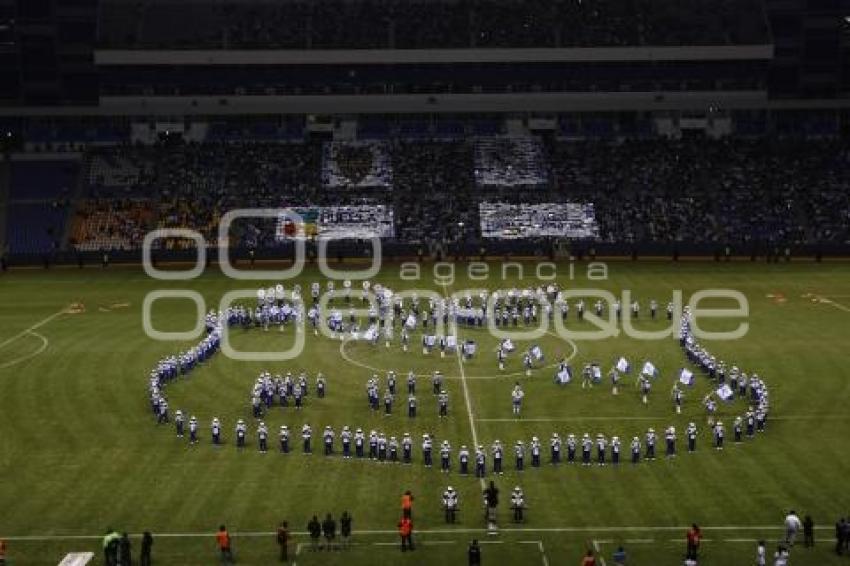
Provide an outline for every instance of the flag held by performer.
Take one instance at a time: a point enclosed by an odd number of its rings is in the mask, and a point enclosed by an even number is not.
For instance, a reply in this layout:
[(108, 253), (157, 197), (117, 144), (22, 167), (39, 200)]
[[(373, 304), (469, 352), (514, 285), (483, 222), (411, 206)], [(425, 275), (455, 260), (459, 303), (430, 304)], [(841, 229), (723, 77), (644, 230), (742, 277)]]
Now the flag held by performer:
[(556, 374), (554, 380), (556, 384), (565, 385), (570, 383), (572, 379), (572, 371), (569, 365), (561, 363)]
[(601, 368), (598, 363), (593, 363), (591, 366), (591, 378), (593, 383), (597, 384), (601, 382), (602, 378), (602, 373)]
[(735, 394), (734, 390), (727, 384), (725, 384), (716, 390), (717, 396), (722, 400), (726, 402), (730, 402), (734, 400)]
[(643, 375), (654, 379), (658, 377), (659, 373), (657, 369), (652, 362), (648, 361), (644, 363), (641, 373)]
[(534, 345), (530, 351), (533, 357), (536, 361), (540, 362), (544, 360), (544, 355), (542, 350), (539, 345)]

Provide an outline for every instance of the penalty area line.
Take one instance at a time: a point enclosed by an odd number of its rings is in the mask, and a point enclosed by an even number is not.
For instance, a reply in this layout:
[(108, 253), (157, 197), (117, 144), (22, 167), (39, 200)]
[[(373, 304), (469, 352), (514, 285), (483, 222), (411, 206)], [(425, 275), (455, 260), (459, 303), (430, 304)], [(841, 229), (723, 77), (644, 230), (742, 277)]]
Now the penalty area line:
[(52, 314), (24, 330), (0, 343), (0, 349), (1, 349), (26, 335), (32, 333), (36, 330), (47, 324), (59, 316), (67, 312), (67, 307), (63, 307), (62, 309)]

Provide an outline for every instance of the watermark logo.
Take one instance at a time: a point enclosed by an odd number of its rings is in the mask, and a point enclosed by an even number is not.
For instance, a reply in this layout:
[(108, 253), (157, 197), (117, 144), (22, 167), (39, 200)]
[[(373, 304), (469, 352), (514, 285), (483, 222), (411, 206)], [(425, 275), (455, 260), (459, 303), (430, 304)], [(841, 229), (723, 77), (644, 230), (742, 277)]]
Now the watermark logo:
[[(680, 337), (684, 297), (682, 290), (669, 291), (670, 316), (668, 325), (650, 330), (635, 324), (632, 307), (635, 296), (627, 289), (618, 296), (606, 289), (595, 288), (596, 282), (609, 282), (609, 266), (596, 260), (582, 265), (568, 259), (562, 262), (541, 261), (536, 263), (471, 261), (463, 264), (441, 261), (426, 269), (421, 263), (405, 262), (398, 265), (396, 278), (406, 286), (401, 290), (381, 289), (384, 306), (367, 283), (362, 290), (321, 285), (319, 291), (304, 289), (317, 303), (308, 308), (299, 289), (275, 294), (273, 304), (287, 303), (293, 314), (289, 322), (295, 338), (286, 350), (268, 352), (238, 351), (233, 346), (226, 320), (221, 325), (221, 349), (224, 354), (236, 360), (284, 362), (304, 354), (306, 311), (315, 309), (317, 331), (329, 339), (345, 338), (346, 333), (327, 324), (333, 310), (346, 328), (368, 317), (373, 325), (379, 308), (386, 328), (395, 328), (396, 304), (422, 304), (436, 310), (426, 333), (439, 336), (458, 333), (463, 318), (482, 317), (481, 329), (497, 340), (535, 341), (548, 334), (570, 341), (606, 340), (622, 336), (641, 341), (656, 341)], [(218, 225), (217, 242), (221, 272), (232, 281), (265, 281), (283, 285), (304, 274), (307, 241), (304, 219), (291, 209), (236, 209), (225, 214)], [(165, 228), (150, 232), (144, 239), (142, 253), (144, 269), (148, 276), (159, 281), (195, 280), (204, 272), (208, 244), (199, 232), (182, 228)], [(203, 335), (207, 305), (199, 292), (187, 289), (162, 289), (149, 292), (144, 301), (142, 321), (145, 333), (154, 340), (187, 342)], [(295, 227), (283, 237), (294, 242), (294, 258), (289, 268), (279, 270), (238, 270), (230, 258), (234, 222), (244, 219), (269, 219)], [(730, 289), (705, 289), (694, 292), (688, 299), (691, 335), (700, 340), (738, 340), (749, 331), (749, 302), (743, 293)], [(337, 231), (332, 239), (318, 235), (316, 264), (326, 281), (367, 281), (378, 277), (384, 267), (381, 242), (378, 236), (366, 239), (370, 247), (371, 264), (366, 270), (334, 270), (327, 261), (329, 243), (346, 237)], [(192, 300), (197, 310), (193, 330), (178, 332), (157, 331), (151, 319), (155, 301), (166, 299)], [(180, 271), (156, 269), (152, 259), (157, 244), (167, 239), (191, 240), (197, 255), (192, 269)], [(252, 310), (263, 307), (255, 288), (227, 291), (216, 306), (220, 314), (237, 305)], [(499, 309), (517, 309), (533, 304), (533, 322), (520, 324), (498, 324)], [(704, 319), (730, 319), (739, 322), (730, 330), (703, 329)], [(466, 282), (496, 283), (449, 291), (457, 286), (461, 270)], [(582, 325), (574, 324), (577, 314), (567, 317), (564, 312), (574, 311), (582, 304)], [(574, 285), (579, 278), (588, 282), (587, 289)], [(417, 324), (408, 331), (425, 331)], [(727, 305), (721, 309), (706, 303)], [(567, 289), (557, 286), (569, 281)], [(512, 310), (511, 318), (520, 315)], [(443, 294), (434, 290), (442, 286)]]

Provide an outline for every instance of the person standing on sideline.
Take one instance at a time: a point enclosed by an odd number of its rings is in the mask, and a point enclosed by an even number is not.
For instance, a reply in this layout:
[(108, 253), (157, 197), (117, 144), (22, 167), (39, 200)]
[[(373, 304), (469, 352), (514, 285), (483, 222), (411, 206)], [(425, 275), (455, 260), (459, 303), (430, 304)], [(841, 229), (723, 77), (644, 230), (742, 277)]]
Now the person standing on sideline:
[[(835, 534), (836, 542), (835, 551), (838, 556), (843, 555), (844, 545), (844, 538), (847, 531), (847, 525), (846, 521), (844, 517), (841, 517), (837, 523), (836, 521), (835, 530)], [(0, 541), (0, 548), (2, 548), (2, 541)]]
[(103, 540), (104, 560), (104, 564), (107, 566), (117, 566), (118, 560), (118, 541), (121, 537), (112, 528), (108, 528)]
[(485, 520), (489, 531), (494, 531), (496, 528), (496, 511), (499, 501), (499, 491), (492, 480), (484, 492), (484, 496), (486, 507), (486, 511)]
[(785, 543), (790, 546), (793, 546), (796, 539), (797, 535), (802, 528), (802, 523), (794, 510), (791, 510), (785, 519), (785, 530), (786, 534), (785, 539)]
[(401, 499), (402, 511), (403, 517), (410, 519), (412, 518), (412, 505), (413, 497), (410, 491), (408, 489), (403, 495)]
[(788, 549), (781, 545), (777, 549), (777, 550), (774, 554), (774, 566), (788, 566), (788, 560), (790, 555)]
[(128, 533), (124, 532), (119, 541), (119, 557), (118, 564), (121, 566), (131, 566), (132, 559), (131, 548), (131, 542)]
[(315, 514), (308, 523), (307, 528), (311, 541), (311, 550), (316, 552), (319, 548), (319, 540), (321, 536), (321, 525), (316, 515)]
[(756, 554), (756, 560), (755, 562), (756, 566), (766, 566), (766, 556), (767, 558), (765, 541), (761, 539), (758, 543)]
[(402, 552), (406, 552), (408, 549), (412, 551), (414, 550), (414, 546), (412, 536), (413, 525), (411, 519), (408, 517), (402, 517), (398, 524), (398, 529), (401, 541), (401, 548)]
[(625, 566), (627, 557), (623, 546), (619, 546), (612, 556), (612, 560), (615, 566)]
[(322, 524), (322, 531), (326, 541), (327, 550), (333, 550), (335, 542), (336, 532), (336, 523), (329, 512)]
[(700, 529), (696, 524), (692, 524), (691, 528), (687, 532), (687, 548), (686, 557), (690, 559), (697, 560), (697, 556), (700, 543), (701, 535)]
[(481, 549), (479, 544), (477, 540), (473, 539), (469, 546), (468, 551), (468, 562), (469, 566), (481, 566)]
[(844, 552), (850, 552), (850, 517), (844, 521), (843, 529), (842, 544)]
[(151, 556), (153, 541), (152, 535), (149, 531), (145, 531), (142, 538), (140, 556), (140, 566), (151, 566)]
[(351, 533), (352, 527), (352, 518), (350, 514), (345, 510), (340, 518), (340, 529), (343, 546), (346, 548), (348, 548), (350, 544)]
[(216, 535), (216, 539), (220, 554), (221, 564), (229, 564), (234, 562), (232, 552), (230, 536), (225, 526), (226, 525), (221, 525)]
[(803, 520), (804, 547), (809, 548), (813, 548), (815, 543), (814, 534), (814, 524), (813, 520), (810, 515), (807, 514)]
[(0, 538), (0, 566), (4, 566), (6, 564), (7, 548), (6, 543), (4, 539)]
[(277, 542), (280, 549), (280, 562), (288, 562), (288, 543), (290, 535), (289, 536), (288, 523), (284, 520), (277, 530)]

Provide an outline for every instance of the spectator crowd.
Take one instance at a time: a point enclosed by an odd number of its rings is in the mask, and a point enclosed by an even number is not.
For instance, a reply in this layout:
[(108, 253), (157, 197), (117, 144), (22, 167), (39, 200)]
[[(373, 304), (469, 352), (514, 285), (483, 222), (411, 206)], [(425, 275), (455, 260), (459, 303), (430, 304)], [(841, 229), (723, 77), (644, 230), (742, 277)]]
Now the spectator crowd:
[[(492, 222), (482, 229), (481, 207), (488, 211), (498, 202), (500, 225), (529, 224), (519, 217), (538, 209), (546, 212), (538, 224), (572, 226), (570, 218), (558, 218), (559, 206), (570, 202), (592, 206), (594, 222), (584, 237), (589, 241), (627, 245), (647, 243), (743, 248), (756, 244), (780, 247), (803, 245), (844, 244), (850, 241), (850, 147), (846, 140), (650, 139), (613, 142), (589, 141), (535, 140), (533, 160), (525, 150), (532, 146), (526, 141), (490, 144), (482, 161), (480, 137), (463, 140), (418, 140), (393, 137), (373, 149), (336, 153), (334, 183), (327, 183), (327, 151), (321, 143), (216, 143), (100, 148), (89, 151), (81, 201), (76, 203), (68, 237), (77, 250), (138, 250), (146, 231), (159, 227), (191, 228), (201, 233), (209, 246), (218, 244), (218, 223), (226, 211), (238, 208), (290, 208), (315, 211), (319, 223), (340, 225), (346, 232), (357, 234), (374, 231), (358, 221), (376, 225), (383, 236), (430, 253), (461, 245), (476, 252), (494, 241)], [(282, 245), (278, 218), (252, 218), (235, 222), (228, 237), (231, 247), (259, 249)], [(517, 169), (533, 170), (535, 183), (516, 185)], [(364, 183), (376, 166), (382, 171), (380, 184)], [(187, 242), (166, 240), (157, 244), (168, 249), (185, 247)], [(517, 148), (523, 148), (523, 156), (510, 155)], [(513, 221), (510, 210), (523, 211)], [(567, 231), (561, 237), (583, 238)]]

